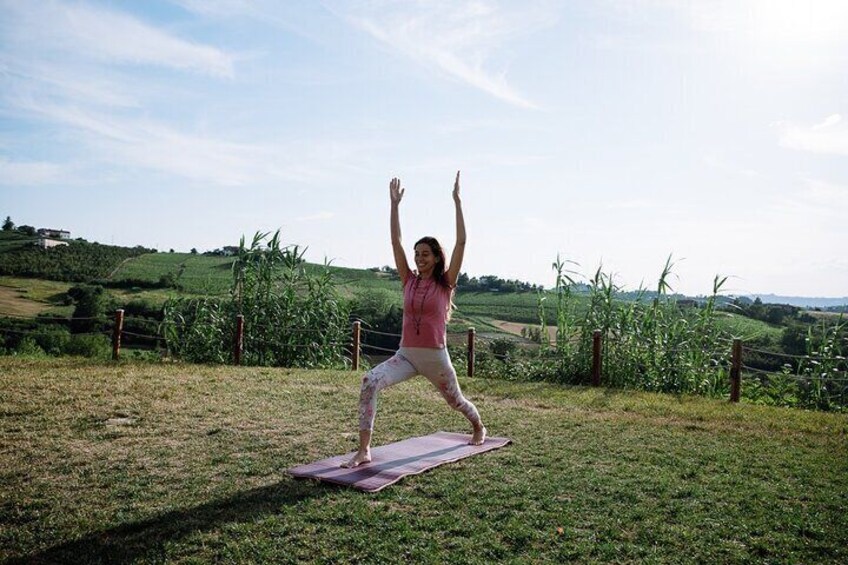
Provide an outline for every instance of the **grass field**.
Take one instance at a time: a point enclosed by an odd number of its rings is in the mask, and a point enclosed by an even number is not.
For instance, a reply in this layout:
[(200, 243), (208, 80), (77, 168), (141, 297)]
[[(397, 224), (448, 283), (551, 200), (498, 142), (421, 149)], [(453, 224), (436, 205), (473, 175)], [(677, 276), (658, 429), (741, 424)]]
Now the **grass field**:
[(161, 276), (169, 274), (179, 275), (178, 282), (188, 294), (224, 295), (230, 288), (232, 283), (232, 257), (214, 257), (182, 253), (151, 253), (132, 258), (124, 262), (112, 275), (111, 280), (118, 281), (130, 279), (157, 283)]
[(72, 284), (62, 282), (14, 277), (0, 276), (0, 316), (15, 316), (32, 317), (42, 313), (47, 313), (59, 316), (70, 315), (73, 308), (62, 304), (64, 297)]
[(783, 327), (773, 325), (737, 314), (728, 312), (719, 312), (717, 315), (717, 321), (728, 333), (745, 341), (753, 340), (764, 337), (768, 337), (771, 341), (776, 343), (780, 341), (783, 330)]
[[(539, 324), (538, 299), (537, 294), (533, 292), (513, 293), (477, 292), (458, 292), (455, 301), (459, 312), (467, 316), (481, 315), (493, 319), (526, 324)], [(554, 292), (549, 292), (544, 302), (549, 324), (555, 323), (556, 313), (556, 298)], [(585, 296), (575, 295), (573, 299), (577, 309), (584, 312), (588, 303)]]
[(0, 286), (0, 315), (19, 317), (34, 317), (48, 309), (48, 305), (27, 299), (24, 295), (24, 290), (12, 288), (4, 286)]
[[(180, 253), (156, 253), (142, 255), (127, 261), (113, 273), (112, 280), (117, 281), (130, 279), (155, 282), (162, 276), (168, 274), (179, 275), (178, 281), (188, 294), (222, 295), (227, 293), (231, 287), (233, 278), (231, 268), (233, 257), (208, 256)], [(400, 291), (400, 282), (390, 280), (384, 275), (363, 269), (353, 269), (331, 266), (329, 266), (337, 283), (344, 288), (364, 289), (369, 288), (385, 288)], [(313, 272), (324, 269), (322, 265), (307, 264), (307, 269)]]
[[(292, 563), (297, 562), (553, 562), (832, 563), (848, 561), (848, 420), (845, 416), (729, 403), (705, 399), (462, 378), (465, 394), (476, 403), (492, 433), (512, 438), (511, 446), (411, 477), (375, 495), (289, 478), (284, 469), (355, 448), (355, 411), (360, 375), (346, 372), (151, 364), (102, 364), (70, 359), (38, 361), (3, 357), (0, 361), (0, 451), (0, 561), (91, 563), (160, 562)], [(439, 430), (466, 431), (462, 417), (448, 409), (426, 381), (419, 378), (382, 393), (374, 442), (381, 444)]]

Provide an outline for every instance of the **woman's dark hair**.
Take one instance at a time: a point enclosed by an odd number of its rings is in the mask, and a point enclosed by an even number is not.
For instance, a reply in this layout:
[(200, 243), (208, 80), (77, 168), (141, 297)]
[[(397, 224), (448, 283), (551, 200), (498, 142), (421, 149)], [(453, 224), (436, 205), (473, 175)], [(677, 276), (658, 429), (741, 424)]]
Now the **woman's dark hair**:
[(445, 275), (446, 263), (446, 257), (443, 249), (437, 240), (433, 237), (426, 236), (419, 239), (415, 244), (414, 248), (423, 243), (429, 246), (431, 251), (438, 260), (434, 266), (433, 275), (434, 280), (440, 285), (446, 288), (450, 288)]

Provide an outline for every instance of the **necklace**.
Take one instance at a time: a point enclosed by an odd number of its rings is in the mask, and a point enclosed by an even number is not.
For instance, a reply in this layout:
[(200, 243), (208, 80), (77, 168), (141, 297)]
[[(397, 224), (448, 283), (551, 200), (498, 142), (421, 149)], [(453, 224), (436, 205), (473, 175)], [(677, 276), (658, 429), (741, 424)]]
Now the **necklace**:
[(421, 281), (421, 277), (417, 275), (414, 288), (412, 300), (413, 318), (413, 323), (416, 331), (416, 335), (420, 335), (420, 329), (423, 316), (424, 303), (432, 286), (432, 282), (430, 282), (425, 286), (423, 295), (421, 299), (420, 308), (418, 313), (416, 316), (415, 305), (415, 297), (418, 292), (418, 288)]

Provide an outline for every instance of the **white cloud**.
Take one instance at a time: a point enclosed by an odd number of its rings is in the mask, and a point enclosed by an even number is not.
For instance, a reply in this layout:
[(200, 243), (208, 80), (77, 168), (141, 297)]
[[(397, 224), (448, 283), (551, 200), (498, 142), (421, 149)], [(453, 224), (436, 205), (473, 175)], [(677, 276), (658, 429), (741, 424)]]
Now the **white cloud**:
[(4, 3), (6, 30), (18, 46), (27, 46), (40, 53), (47, 51), (70, 57), (79, 57), (106, 62), (151, 65), (190, 71), (217, 77), (233, 77), (234, 56), (214, 47), (185, 40), (124, 13), (81, 4), (70, 4), (55, 2)]
[(306, 216), (296, 218), (296, 221), (301, 222), (309, 222), (330, 220), (336, 216), (336, 214), (332, 212), (327, 211), (323, 211), (318, 213)]
[(843, 124), (840, 128), (841, 118), (838, 114), (833, 114), (816, 126), (801, 126), (790, 123), (784, 123), (778, 124), (780, 129), (779, 140), (780, 145), (787, 148), (803, 151), (827, 154), (848, 155), (848, 128)]
[(561, 226), (557, 225), (546, 219), (534, 216), (527, 216), (522, 218), (521, 219), (520, 224), (525, 233), (529, 233), (546, 236), (553, 235), (560, 235), (562, 230)]
[[(187, 94), (174, 85), (174, 77), (153, 72), (138, 73), (138, 68), (120, 68), (113, 63), (141, 63), (217, 76), (233, 76), (233, 57), (215, 48), (186, 41), (128, 15), (79, 3), (16, 3), (0, 1), (0, 7), (8, 17), (0, 21), (0, 116), (38, 124), (50, 133), (49, 147), (65, 161), (77, 159), (88, 164), (69, 171), (79, 182), (96, 170), (136, 176), (143, 170), (216, 186), (241, 186), (287, 182), (319, 183), (368, 165), (359, 144), (332, 139), (296, 139), (273, 142), (236, 140), (230, 132), (216, 132), (192, 106), (177, 114), (171, 111), (171, 101)], [(57, 180), (57, 170), (47, 165), (5, 163), (6, 184), (48, 184)], [(22, 147), (20, 138), (11, 146)], [(327, 168), (328, 158), (335, 164)]]
[[(844, 219), (848, 211), (848, 186), (838, 184), (819, 178), (802, 176), (795, 179), (793, 192), (777, 198), (772, 204), (768, 215), (770, 223), (782, 226), (786, 232), (796, 234), (803, 232), (807, 237), (814, 232), (823, 236), (829, 230), (836, 230), (836, 233), (845, 232)], [(835, 237), (831, 235), (833, 241), (827, 242), (825, 238), (818, 251), (835, 250), (837, 246), (834, 242), (843, 239), (841, 235)], [(792, 226), (799, 226), (798, 232), (792, 231)]]
[(175, 3), (192, 12), (204, 15), (219, 17), (228, 17), (244, 15), (254, 15), (256, 7), (254, 2), (250, 0), (174, 0)]
[(834, 126), (840, 122), (842, 118), (840, 114), (833, 114), (828, 116), (824, 121), (812, 127), (812, 130), (816, 131)]
[(58, 99), (81, 104), (128, 108), (140, 107), (138, 92), (105, 77), (96, 71), (78, 66), (71, 68), (66, 65), (61, 65), (34, 60), (22, 60), (0, 55), (0, 72), (5, 78), (4, 98), (14, 106), (17, 100), (29, 98), (37, 91), (40, 97)]
[(708, 154), (703, 157), (703, 163), (714, 169), (737, 176), (753, 179), (763, 178), (765, 176), (760, 172), (750, 168), (746, 168), (730, 164), (723, 158), (715, 154)]
[(504, 101), (519, 107), (534, 108), (534, 104), (510, 85), (507, 79), (508, 67), (505, 63), (493, 63), (493, 59), (503, 58), (502, 52), (511, 40), (527, 35), (540, 28), (553, 24), (555, 20), (550, 10), (537, 3), (507, 4), (501, 5), (485, 0), (459, 2), (420, 2), (415, 4), (373, 5), (359, 5), (351, 10), (345, 8), (338, 11), (352, 24), (386, 45), (392, 52), (398, 53), (429, 69), (438, 71)]
[(845, 17), (848, 13), (845, 3), (840, 0), (808, 0), (804, 2), (793, 0), (719, 0), (708, 2), (662, 2), (668, 6), (686, 12), (693, 27), (699, 30), (716, 33), (743, 33), (754, 36), (759, 39), (773, 41), (815, 41), (819, 42), (837, 39), (848, 28)]
[(68, 169), (66, 166), (48, 162), (36, 161), (13, 161), (0, 156), (0, 185), (12, 187), (35, 186), (56, 183), (67, 178)]
[(644, 210), (654, 210), (657, 206), (656, 202), (645, 199), (623, 199), (619, 200), (610, 201), (607, 207), (610, 209), (631, 210), (635, 211)]
[[(327, 181), (337, 175), (356, 170), (366, 161), (363, 155), (365, 148), (357, 144), (338, 141), (327, 142), (319, 139), (270, 144), (233, 142), (211, 136), (186, 133), (163, 123), (144, 118), (123, 117), (107, 112), (32, 101), (20, 101), (19, 108), (58, 125), (72, 128), (79, 141), (91, 150), (90, 157), (112, 166), (145, 169), (175, 175), (180, 178), (221, 186), (244, 186), (253, 184), (284, 181), (315, 183)], [(327, 158), (336, 164), (331, 170), (326, 167)]]
[(329, 25), (335, 23), (334, 17), (327, 12), (320, 2), (288, 2), (276, 0), (171, 0), (176, 4), (188, 11), (205, 18), (228, 22), (238, 18), (244, 18), (263, 25), (271, 26), (288, 34), (302, 37), (313, 43), (326, 45), (332, 34), (328, 34)]
[(802, 179), (805, 189), (802, 196), (808, 202), (832, 213), (844, 213), (848, 212), (848, 186), (840, 185), (819, 179), (809, 178)]

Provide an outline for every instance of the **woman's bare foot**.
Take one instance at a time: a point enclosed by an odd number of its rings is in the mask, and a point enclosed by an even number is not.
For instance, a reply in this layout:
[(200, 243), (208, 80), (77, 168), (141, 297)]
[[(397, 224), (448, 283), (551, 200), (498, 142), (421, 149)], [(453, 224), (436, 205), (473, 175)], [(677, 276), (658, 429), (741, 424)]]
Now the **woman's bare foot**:
[(371, 461), (371, 455), (370, 450), (364, 451), (366, 452), (359, 451), (355, 454), (353, 458), (347, 462), (342, 464), (341, 467), (346, 468), (353, 468)]
[(471, 445), (480, 445), (484, 443), (487, 435), (487, 430), (482, 424), (479, 428), (475, 428), (471, 439), (469, 443)]

